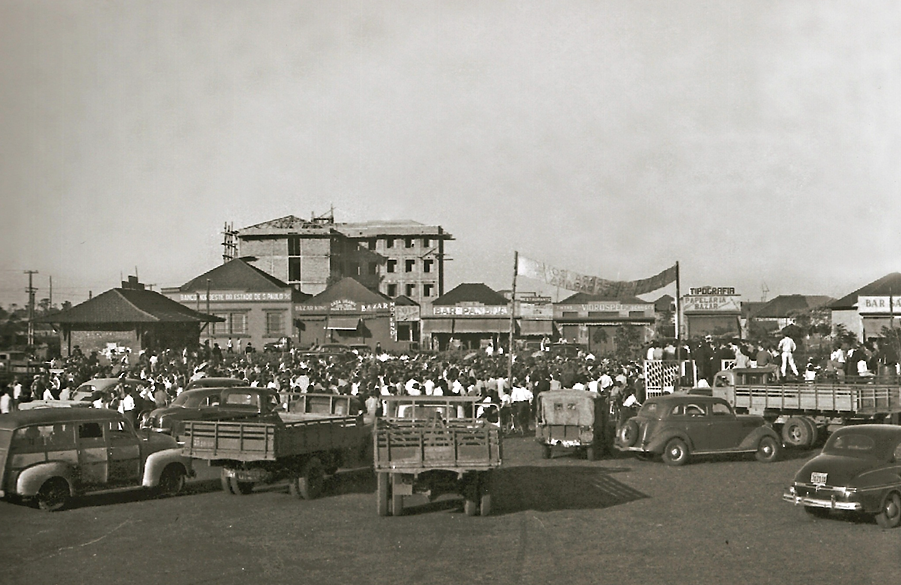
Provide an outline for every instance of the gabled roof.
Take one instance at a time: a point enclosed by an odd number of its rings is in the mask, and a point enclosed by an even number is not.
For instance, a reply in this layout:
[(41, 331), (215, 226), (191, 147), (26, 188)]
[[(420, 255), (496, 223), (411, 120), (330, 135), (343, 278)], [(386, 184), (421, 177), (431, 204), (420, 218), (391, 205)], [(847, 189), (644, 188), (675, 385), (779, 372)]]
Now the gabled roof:
[(238, 230), (238, 237), (295, 234), (308, 236), (331, 236), (333, 224), (316, 222), (299, 218), (293, 215), (289, 215), (283, 217), (245, 227)]
[(802, 312), (826, 305), (834, 300), (830, 297), (826, 296), (815, 296), (795, 294), (793, 295), (782, 295), (778, 296), (759, 307), (751, 313), (751, 318), (782, 318), (787, 317), (794, 312)]
[(858, 296), (883, 296), (896, 295), (901, 296), (901, 273), (894, 272), (868, 284), (861, 288), (831, 303), (828, 307), (833, 310), (840, 310), (857, 309)]
[(421, 306), (417, 302), (405, 295), (400, 295), (394, 298), (395, 304), (399, 306)]
[(652, 302), (643, 300), (635, 296), (626, 295), (617, 297), (617, 296), (594, 295), (580, 292), (573, 295), (555, 304), (583, 304), (595, 302), (619, 302), (623, 304), (655, 304)]
[(450, 291), (433, 301), (432, 305), (453, 305), (462, 302), (476, 302), (491, 306), (494, 305), (508, 305), (509, 301), (503, 296), (492, 289), (483, 283), (462, 283)]
[(675, 305), (675, 299), (671, 295), (665, 294), (654, 301), (655, 309), (656, 312), (663, 312), (669, 310), (673, 310)]
[(49, 323), (70, 324), (139, 323), (172, 323), (217, 322), (224, 319), (195, 311), (154, 291), (117, 288), (105, 292), (68, 310), (44, 317), (40, 321)]
[(330, 286), (325, 290), (302, 303), (308, 305), (321, 305), (329, 303), (336, 300), (350, 300), (362, 304), (369, 304), (382, 303), (386, 302), (386, 298), (379, 294), (372, 291), (364, 286), (356, 280), (350, 277), (347, 277)]
[(209, 280), (209, 287), (213, 290), (235, 290), (247, 292), (258, 292), (281, 291), (291, 287), (288, 284), (250, 264), (242, 258), (236, 258), (216, 267), (182, 285), (178, 290), (182, 292), (206, 291), (208, 285), (206, 280)]

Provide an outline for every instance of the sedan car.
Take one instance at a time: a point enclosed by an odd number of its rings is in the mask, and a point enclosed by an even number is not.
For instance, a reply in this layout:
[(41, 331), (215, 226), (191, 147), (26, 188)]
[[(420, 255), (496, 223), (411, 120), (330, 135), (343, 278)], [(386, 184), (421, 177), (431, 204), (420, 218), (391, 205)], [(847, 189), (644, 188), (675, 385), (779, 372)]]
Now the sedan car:
[(203, 377), (190, 381), (185, 388), (185, 391), (200, 388), (209, 388), (214, 387), (219, 388), (244, 386), (248, 384), (244, 381), (236, 378), (224, 377)]
[(274, 389), (254, 387), (228, 387), (226, 388), (202, 388), (184, 391), (168, 407), (156, 409), (143, 416), (140, 422), (141, 428), (178, 437), (182, 436), (185, 421), (194, 420), (228, 420), (274, 414), (278, 412), (281, 402), (278, 394)]
[(847, 426), (833, 433), (826, 442), (820, 454), (809, 461), (798, 471), (791, 486), (783, 493), (783, 499), (799, 507), (804, 517), (826, 515), (832, 510), (854, 511), (874, 515), (878, 525), (884, 528), (894, 528), (901, 525), (901, 427), (877, 424)]
[(754, 453), (760, 462), (774, 462), (781, 453), (782, 445), (780, 437), (762, 417), (747, 415), (736, 415), (729, 404), (721, 398), (688, 394), (671, 394), (651, 398), (646, 401), (636, 416), (626, 421), (618, 431), (615, 446), (618, 450), (632, 452), (648, 457), (660, 455), (666, 464), (676, 466), (685, 464), (691, 456), (717, 454)]

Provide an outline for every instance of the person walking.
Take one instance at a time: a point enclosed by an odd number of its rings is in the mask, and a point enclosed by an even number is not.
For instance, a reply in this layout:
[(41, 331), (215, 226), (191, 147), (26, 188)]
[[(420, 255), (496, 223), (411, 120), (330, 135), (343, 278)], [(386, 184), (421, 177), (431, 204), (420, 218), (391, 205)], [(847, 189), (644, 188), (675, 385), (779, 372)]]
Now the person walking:
[(783, 337), (778, 344), (777, 348), (781, 353), (782, 357), (781, 374), (784, 379), (787, 375), (787, 370), (789, 365), (795, 377), (798, 377), (798, 371), (794, 361), (793, 354), (797, 347), (793, 339), (786, 334), (783, 334)]

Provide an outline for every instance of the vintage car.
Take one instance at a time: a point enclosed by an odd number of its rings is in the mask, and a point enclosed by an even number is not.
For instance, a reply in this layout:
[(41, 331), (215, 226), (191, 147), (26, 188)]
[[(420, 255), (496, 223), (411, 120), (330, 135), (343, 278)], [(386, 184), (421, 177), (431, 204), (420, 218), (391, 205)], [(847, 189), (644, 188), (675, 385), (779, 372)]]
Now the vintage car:
[(670, 394), (647, 399), (636, 416), (623, 423), (617, 434), (615, 445), (618, 450), (638, 453), (646, 457), (660, 455), (666, 464), (676, 466), (685, 464), (691, 456), (740, 453), (755, 453), (758, 460), (764, 462), (774, 462), (781, 454), (782, 445), (780, 437), (762, 417), (747, 415), (736, 415), (729, 404), (721, 398), (689, 394)]
[(52, 511), (65, 507), (71, 497), (102, 490), (139, 487), (155, 488), (164, 494), (175, 494), (183, 488), (187, 476), (193, 475), (191, 460), (183, 456), (174, 439), (166, 436), (140, 436), (120, 412), (104, 409), (47, 408), (3, 415), (0, 419), (0, 497), (19, 498), (35, 502), (41, 509)]
[(192, 380), (185, 386), (185, 391), (200, 388), (214, 388), (235, 387), (246, 386), (247, 384), (244, 380), (230, 377), (204, 377)]
[(791, 486), (783, 493), (783, 499), (799, 507), (803, 518), (828, 515), (832, 510), (861, 512), (874, 515), (878, 525), (884, 528), (894, 528), (901, 525), (901, 427), (882, 424), (848, 425), (834, 432), (826, 442), (820, 454), (809, 461), (798, 471)]
[(278, 413), (281, 403), (279, 395), (274, 389), (254, 387), (214, 387), (183, 391), (169, 406), (153, 410), (141, 417), (140, 424), (141, 428), (174, 436), (179, 439), (183, 433), (185, 420), (230, 420)]
[(581, 390), (563, 389), (542, 392), (538, 395), (536, 405), (536, 441), (542, 445), (542, 456), (546, 459), (551, 458), (553, 446), (573, 449), (579, 455), (583, 454), (589, 460), (596, 460), (605, 450), (606, 403), (598, 393)]
[[(81, 407), (88, 408), (92, 406), (95, 399), (101, 394), (110, 392), (121, 383), (127, 388), (137, 390), (146, 383), (144, 380), (128, 378), (97, 378), (86, 381), (72, 391), (68, 400), (52, 400), (36, 399), (18, 404), (18, 410), (27, 410), (52, 407)], [(137, 406), (139, 411), (147, 407), (142, 402)]]

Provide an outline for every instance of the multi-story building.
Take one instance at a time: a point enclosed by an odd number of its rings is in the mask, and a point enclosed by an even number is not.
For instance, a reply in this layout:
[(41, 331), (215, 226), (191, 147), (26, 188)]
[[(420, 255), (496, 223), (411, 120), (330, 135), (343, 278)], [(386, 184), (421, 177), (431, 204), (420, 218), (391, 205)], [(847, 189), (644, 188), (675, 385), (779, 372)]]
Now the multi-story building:
[(405, 296), (421, 305), (428, 305), (444, 293), (445, 242), (454, 238), (440, 226), (429, 226), (413, 221), (377, 221), (357, 223), (338, 223), (330, 216), (305, 220), (292, 215), (237, 230), (238, 255), (256, 267), (308, 294), (320, 294), (330, 285), (346, 277), (352, 277), (368, 288), (391, 298)]

